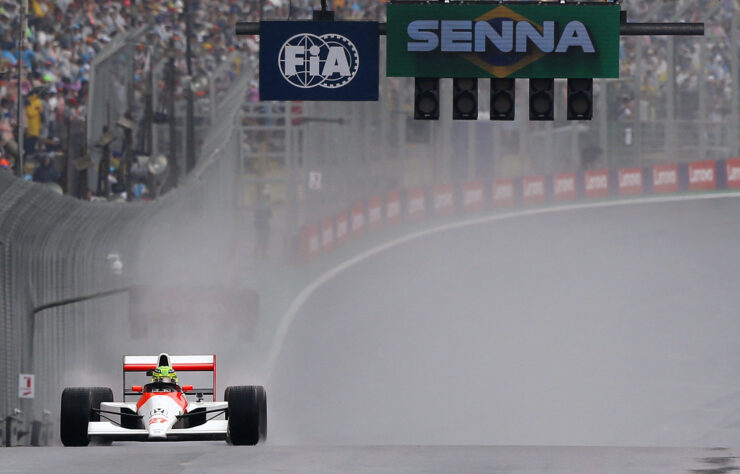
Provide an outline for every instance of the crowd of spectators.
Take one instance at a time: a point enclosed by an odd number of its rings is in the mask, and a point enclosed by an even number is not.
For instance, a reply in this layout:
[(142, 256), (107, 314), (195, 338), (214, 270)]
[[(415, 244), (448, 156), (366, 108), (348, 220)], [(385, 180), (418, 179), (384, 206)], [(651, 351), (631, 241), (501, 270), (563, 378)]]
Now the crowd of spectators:
[[(57, 176), (53, 173), (35, 173), (36, 169), (58, 157), (64, 130), (70, 121), (81, 123), (85, 121), (91, 65), (95, 57), (116, 37), (141, 26), (148, 26), (148, 32), (143, 35), (136, 60), (137, 102), (141, 99), (142, 84), (153, 55), (171, 46), (177, 49), (176, 69), (185, 73), (185, 4), (180, 0), (29, 0), (28, 19), (23, 55), (19, 57), (18, 43), (20, 16), (17, 0), (0, 0), (0, 168), (13, 169), (18, 146), (16, 132), (18, 118), (17, 71), (19, 61), (23, 69), (21, 118), (24, 128), (23, 148), (26, 158), (23, 172), (28, 180), (36, 176)], [(258, 4), (247, 0), (191, 0), (194, 73), (211, 71), (234, 50), (246, 47), (246, 39), (235, 37), (233, 27), (237, 20), (258, 19)], [(155, 85), (165, 92), (168, 85), (161, 80)], [(114, 155), (111, 169), (118, 169), (119, 161)], [(182, 81), (178, 81), (177, 94), (182, 95)]]
[[(185, 71), (185, 16), (183, 0), (29, 0), (28, 25), (23, 56), (18, 56), (19, 11), (17, 0), (0, 0), (0, 168), (12, 168), (17, 144), (14, 134), (17, 121), (17, 66), (19, 61), (24, 69), (22, 116), (25, 130), (22, 146), (30, 159), (24, 173), (32, 177), (36, 168), (48, 158), (52, 160), (59, 154), (61, 132), (69, 121), (83, 122), (85, 118), (91, 63), (97, 54), (118, 35), (143, 25), (150, 25), (143, 39), (137, 59), (137, 81), (142, 81), (151, 63), (149, 54), (174, 45), (180, 53), (175, 61), (178, 70)], [(707, 89), (707, 109), (710, 119), (719, 120), (727, 116), (733, 87), (731, 72), (731, 40), (733, 14), (740, 10), (740, 0), (623, 0), (622, 5), (633, 21), (707, 21), (707, 55), (704, 72), (700, 70), (700, 41), (675, 39), (677, 112), (683, 118), (690, 118), (697, 112), (698, 89), (705, 85)], [(319, 0), (190, 0), (193, 20), (194, 74), (211, 72), (234, 50), (247, 51), (254, 57), (258, 49), (258, 39), (254, 37), (235, 37), (233, 26), (239, 20), (278, 19), (309, 19), (312, 10), (319, 7)], [(663, 118), (668, 71), (669, 43), (667, 37), (641, 37), (622, 40), (620, 68), (622, 78), (634, 77), (640, 71), (640, 94), (649, 107), (639, 110), (641, 120), (659, 120)], [(335, 9), (337, 19), (364, 19), (385, 21), (385, 0), (329, 0), (329, 8)], [(634, 115), (634, 90), (626, 88), (612, 99), (619, 115)], [(167, 85), (161, 80), (156, 86), (165, 92)], [(257, 100), (255, 83), (249, 97)], [(119, 166), (115, 157), (111, 162), (114, 169)], [(138, 101), (143, 87), (137, 87)], [(177, 93), (182, 95), (182, 87), (178, 86)]]

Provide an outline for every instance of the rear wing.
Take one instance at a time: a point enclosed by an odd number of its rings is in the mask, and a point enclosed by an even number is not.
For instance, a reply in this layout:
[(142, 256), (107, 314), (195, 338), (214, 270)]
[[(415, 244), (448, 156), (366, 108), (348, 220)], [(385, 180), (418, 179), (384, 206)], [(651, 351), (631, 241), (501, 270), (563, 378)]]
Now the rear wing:
[[(216, 382), (217, 378), (216, 363), (216, 354), (210, 355), (179, 355), (169, 356), (172, 368), (177, 372), (212, 372), (213, 378), (211, 387), (196, 388), (186, 393), (200, 393), (213, 396), (213, 401), (216, 401)], [(123, 355), (123, 390), (124, 402), (127, 396), (140, 395), (127, 388), (126, 379), (126, 374), (132, 372), (145, 372), (155, 369), (158, 363), (158, 356), (139, 356)]]

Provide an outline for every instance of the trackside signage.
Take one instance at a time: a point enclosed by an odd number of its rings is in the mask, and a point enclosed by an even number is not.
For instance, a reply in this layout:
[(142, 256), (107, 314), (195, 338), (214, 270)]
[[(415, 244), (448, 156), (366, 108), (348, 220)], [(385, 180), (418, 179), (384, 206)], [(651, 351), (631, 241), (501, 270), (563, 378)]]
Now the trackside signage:
[(401, 208), (401, 192), (396, 190), (394, 191), (389, 191), (386, 196), (386, 200), (385, 221), (387, 225), (394, 224), (400, 222), (402, 217)]
[(308, 225), (302, 228), (301, 233), (301, 252), (304, 260), (309, 260), (315, 258), (318, 254), (320, 249), (319, 224), (311, 224), (313, 225)]
[(524, 204), (531, 204), (544, 202), (546, 197), (545, 190), (545, 178), (542, 176), (535, 176), (533, 177), (526, 177), (522, 178), (522, 196)]
[(412, 220), (416, 220), (425, 217), (426, 209), (425, 188), (420, 187), (418, 188), (410, 189), (407, 193), (407, 216)]
[(629, 169), (622, 169), (618, 171), (618, 187), (620, 195), (635, 195), (642, 194), (643, 190), (643, 183), (642, 178), (643, 174), (641, 168), (633, 168)]
[(430, 4), (390, 3), (387, 7), (387, 75), (414, 77), (477, 77), (556, 78), (567, 77), (590, 78), (617, 78), (619, 73), (620, 6), (616, 5), (508, 4), (481, 3), (467, 3)]
[(450, 215), (454, 214), (455, 208), (454, 191), (454, 187), (446, 185), (435, 186), (433, 197), (434, 201), (433, 204), (434, 216), (440, 216)]
[(369, 230), (374, 230), (380, 227), (382, 223), (383, 216), (382, 207), (382, 197), (375, 197), (368, 200), (367, 207), (367, 226)]
[(260, 25), (260, 73), (259, 94), (261, 100), (320, 100), (324, 101), (339, 100), (343, 101), (378, 100), (379, 62), (379, 31), (377, 22), (311, 21), (262, 21)]
[(726, 159), (727, 188), (740, 188), (740, 158)]
[(607, 197), (609, 194), (609, 170), (605, 169), (606, 170), (596, 170), (586, 171), (584, 175), (584, 188), (586, 197), (591, 198)]
[(342, 245), (346, 241), (349, 231), (348, 214), (346, 210), (337, 215), (336, 220), (336, 226), (335, 241), (337, 245)]
[(502, 180), (494, 180), (492, 183), (492, 200), (494, 208), (509, 207), (515, 205), (514, 181), (510, 179), (504, 179)]
[(652, 184), (653, 192), (658, 193), (675, 193), (679, 191), (678, 168), (678, 164), (667, 164), (663, 165), (654, 165), (652, 172)]
[(324, 251), (332, 251), (334, 244), (334, 220), (331, 218), (327, 218), (323, 220), (321, 228), (321, 246)]
[(351, 234), (353, 237), (361, 234), (364, 229), (365, 225), (365, 210), (364, 203), (361, 202), (354, 205), (351, 212)]
[(484, 187), (484, 183), (480, 181), (466, 183), (463, 187), (463, 207), (466, 212), (475, 212), (483, 210), (485, 205)]
[(576, 175), (571, 173), (563, 173), (553, 175), (553, 199), (557, 201), (566, 200), (572, 200), (576, 198)]
[(716, 187), (715, 161), (702, 161), (690, 163), (688, 165), (689, 190), (714, 190)]

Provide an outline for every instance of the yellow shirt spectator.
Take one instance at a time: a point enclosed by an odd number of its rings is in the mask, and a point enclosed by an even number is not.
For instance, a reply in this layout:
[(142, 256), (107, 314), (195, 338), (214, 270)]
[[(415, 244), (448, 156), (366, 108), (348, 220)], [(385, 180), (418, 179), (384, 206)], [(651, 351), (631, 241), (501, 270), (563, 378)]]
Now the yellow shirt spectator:
[(43, 105), (38, 95), (34, 94), (29, 97), (29, 103), (26, 107), (27, 129), (27, 133), (29, 137), (39, 137), (41, 130), (41, 119), (43, 111)]

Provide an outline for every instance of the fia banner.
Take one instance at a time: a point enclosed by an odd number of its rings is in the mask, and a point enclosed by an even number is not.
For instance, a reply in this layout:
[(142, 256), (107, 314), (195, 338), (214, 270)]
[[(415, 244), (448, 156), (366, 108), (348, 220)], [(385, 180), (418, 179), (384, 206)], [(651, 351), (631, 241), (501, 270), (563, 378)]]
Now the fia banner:
[(310, 100), (333, 101), (377, 101), (379, 78), (379, 34), (377, 22), (353, 21), (262, 21), (260, 25), (260, 75), (259, 92), (260, 100)]

